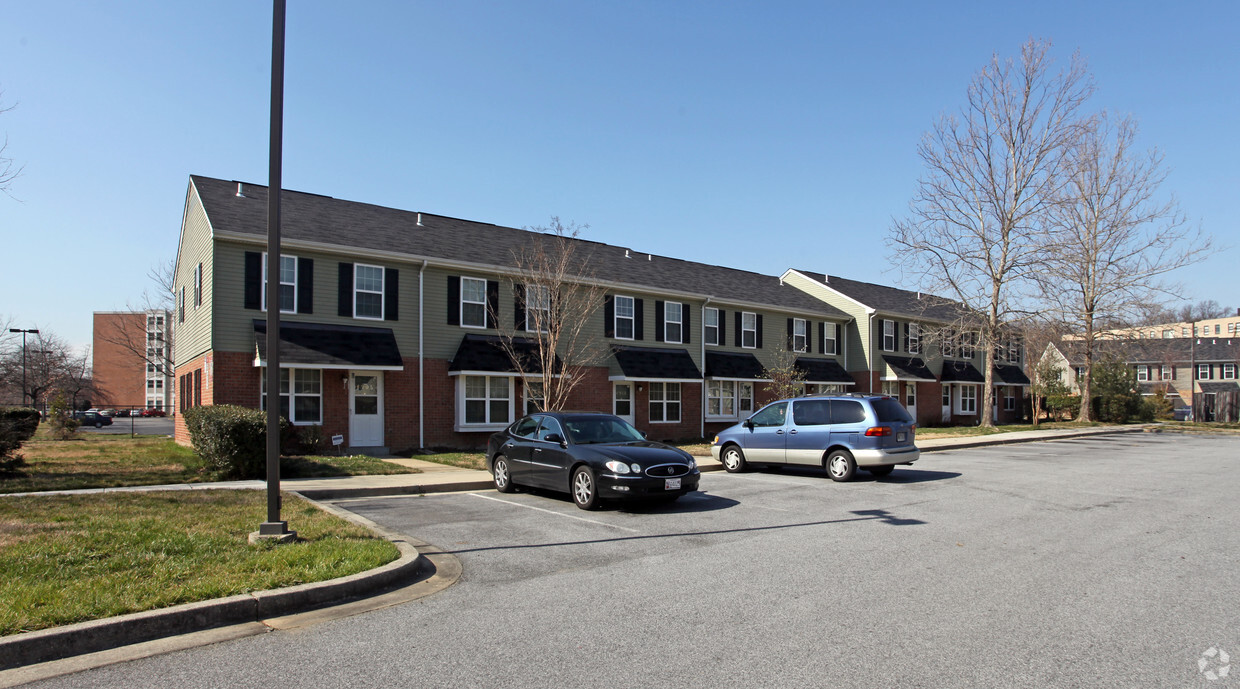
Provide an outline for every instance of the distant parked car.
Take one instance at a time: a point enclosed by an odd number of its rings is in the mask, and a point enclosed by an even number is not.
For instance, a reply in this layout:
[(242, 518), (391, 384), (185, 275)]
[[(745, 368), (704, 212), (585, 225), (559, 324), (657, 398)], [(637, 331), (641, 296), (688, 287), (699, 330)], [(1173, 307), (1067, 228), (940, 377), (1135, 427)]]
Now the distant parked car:
[(161, 409), (153, 408), (149, 408), (142, 411), (141, 414), (142, 417), (166, 417), (167, 415), (165, 411)]
[(643, 434), (621, 418), (610, 414), (587, 412), (545, 412), (526, 416), (490, 438), (487, 455), (487, 468), (493, 475), (496, 489), (503, 493), (512, 492), (517, 484), (570, 493), (579, 509), (597, 509), (602, 498), (654, 498), (673, 500), (698, 488), (700, 473), (692, 456), (682, 450), (657, 442), (648, 441)]
[(95, 411), (79, 411), (73, 413), (73, 418), (77, 419), (85, 426), (92, 426), (99, 428), (112, 425), (113, 423), (112, 419)]
[(711, 453), (730, 472), (739, 472), (751, 465), (773, 466), (796, 465), (823, 467), (834, 481), (851, 481), (859, 467), (878, 477), (890, 474), (896, 465), (910, 465), (919, 458), (920, 452), (914, 442), (915, 424), (905, 408), (895, 399), (888, 396), (849, 394), (809, 397), (777, 401), (766, 406), (741, 423), (720, 432), (712, 442)]
[(115, 412), (114, 416), (119, 417), (130, 417), (130, 409), (120, 409)]

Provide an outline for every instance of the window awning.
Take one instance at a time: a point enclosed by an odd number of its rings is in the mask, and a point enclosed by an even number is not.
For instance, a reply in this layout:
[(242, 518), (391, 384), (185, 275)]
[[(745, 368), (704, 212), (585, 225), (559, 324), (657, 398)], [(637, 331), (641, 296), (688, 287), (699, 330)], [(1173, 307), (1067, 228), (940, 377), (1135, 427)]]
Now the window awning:
[(1235, 382), (1209, 382), (1199, 381), (1198, 384), (1203, 393), (1219, 393), (1234, 392), (1240, 389), (1240, 385)]
[(985, 382), (984, 376), (970, 362), (950, 361), (944, 361), (941, 377), (942, 382), (981, 384)]
[(706, 377), (711, 379), (734, 380), (764, 380), (763, 367), (753, 354), (742, 353), (707, 352), (705, 360)]
[(996, 365), (994, 370), (995, 374), (995, 384), (999, 385), (1016, 386), (1031, 386), (1031, 381), (1019, 366), (1005, 365)]
[(700, 383), (702, 379), (701, 374), (687, 351), (683, 349), (673, 349), (613, 346), (612, 351), (623, 375), (619, 377), (612, 376), (612, 380), (637, 380)]
[(829, 359), (814, 359), (802, 357), (796, 359), (795, 365), (806, 373), (805, 383), (816, 384), (855, 385), (856, 381), (837, 361)]
[[(392, 329), (280, 321), (280, 367), (285, 368), (404, 370), (403, 361)], [(256, 351), (255, 366), (266, 366), (266, 343), (267, 323), (266, 319), (254, 319), (253, 326), (256, 337)]]
[(880, 379), (886, 381), (936, 382), (934, 375), (926, 366), (923, 360), (917, 357), (904, 357), (883, 355), (883, 359), (889, 370), (889, 374)]
[[(449, 375), (460, 375), (464, 373), (481, 373), (515, 375), (521, 372), (515, 364), (512, 358), (504, 348), (503, 341), (499, 336), (475, 334), (467, 334), (463, 338), (454, 357), (449, 366)], [(530, 338), (511, 338), (513, 350), (520, 359), (525, 373), (541, 376), (543, 372), (539, 355), (538, 342)], [(554, 365), (558, 369), (562, 364), (557, 355)]]

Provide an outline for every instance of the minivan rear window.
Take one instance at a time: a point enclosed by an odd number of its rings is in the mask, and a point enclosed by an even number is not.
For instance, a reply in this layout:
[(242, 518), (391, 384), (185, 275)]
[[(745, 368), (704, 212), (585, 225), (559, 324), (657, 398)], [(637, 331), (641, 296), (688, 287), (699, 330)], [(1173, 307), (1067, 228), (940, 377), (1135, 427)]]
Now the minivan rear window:
[(846, 400), (831, 400), (831, 424), (861, 423), (865, 421), (865, 411), (860, 401)]
[(875, 411), (877, 418), (880, 423), (907, 423), (912, 421), (911, 417), (903, 406), (896, 400), (892, 398), (880, 398), (872, 401), (872, 405)]
[(826, 400), (799, 400), (794, 402), (793, 409), (793, 419), (796, 426), (826, 425), (830, 423), (829, 408), (830, 401)]

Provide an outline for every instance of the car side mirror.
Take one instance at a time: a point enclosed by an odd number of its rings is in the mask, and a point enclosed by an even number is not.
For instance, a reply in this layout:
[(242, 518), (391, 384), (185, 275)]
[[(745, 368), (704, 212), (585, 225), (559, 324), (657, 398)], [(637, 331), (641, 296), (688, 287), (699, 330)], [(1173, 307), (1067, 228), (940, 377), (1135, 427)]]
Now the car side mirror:
[(566, 447), (567, 443), (565, 439), (558, 434), (548, 434), (542, 439), (551, 443), (555, 443), (561, 445), (562, 447)]
[(639, 431), (640, 434), (643, 439), (648, 439), (648, 433), (645, 431)]
[(747, 429), (753, 430), (754, 424), (751, 418), (745, 420), (742, 425)]

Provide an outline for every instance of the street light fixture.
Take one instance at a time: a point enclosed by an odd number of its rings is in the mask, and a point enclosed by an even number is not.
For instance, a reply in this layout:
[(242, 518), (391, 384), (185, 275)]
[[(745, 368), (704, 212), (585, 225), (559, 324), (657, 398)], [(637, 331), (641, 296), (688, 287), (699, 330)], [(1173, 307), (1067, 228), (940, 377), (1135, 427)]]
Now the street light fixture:
[[(27, 392), (26, 382), (26, 338), (27, 334), (39, 334), (39, 329), (24, 329), (10, 328), (9, 333), (22, 333), (22, 369), (23, 373), (22, 382), (22, 404), (25, 404)], [(31, 406), (33, 407), (33, 398)]]

